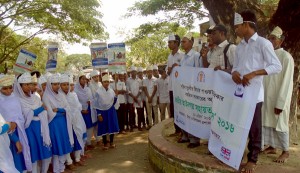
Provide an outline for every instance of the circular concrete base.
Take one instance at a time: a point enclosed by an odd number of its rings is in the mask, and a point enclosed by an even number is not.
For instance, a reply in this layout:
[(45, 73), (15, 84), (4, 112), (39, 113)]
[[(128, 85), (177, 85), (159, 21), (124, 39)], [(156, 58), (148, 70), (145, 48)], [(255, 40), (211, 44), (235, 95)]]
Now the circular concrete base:
[(156, 172), (171, 173), (223, 173), (236, 172), (232, 169), (225, 165), (220, 164), (218, 160), (206, 154), (200, 155), (193, 152), (180, 147), (173, 143), (165, 139), (163, 135), (163, 130), (168, 127), (173, 126), (173, 119), (168, 119), (152, 127), (149, 132), (149, 159), (152, 166)]

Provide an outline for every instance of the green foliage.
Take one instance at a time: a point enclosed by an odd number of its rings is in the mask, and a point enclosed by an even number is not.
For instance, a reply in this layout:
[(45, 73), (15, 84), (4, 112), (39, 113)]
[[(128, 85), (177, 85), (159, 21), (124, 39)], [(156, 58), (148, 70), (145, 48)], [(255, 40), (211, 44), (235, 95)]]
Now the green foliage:
[(78, 71), (83, 69), (83, 67), (87, 66), (91, 66), (91, 55), (87, 54), (72, 54), (68, 56), (65, 59), (65, 65), (66, 69), (71, 70), (75, 68), (77, 71), (78, 69)]
[(165, 22), (157, 24), (146, 24), (142, 25), (134, 30), (133, 36), (130, 37), (126, 43), (129, 47), (130, 51), (126, 52), (127, 58), (127, 65), (129, 66), (133, 65), (138, 66), (145, 67), (149, 65), (166, 63), (168, 55), (170, 52), (167, 46), (167, 37), (172, 33), (177, 34), (181, 37), (187, 33), (187, 28), (181, 27), (175, 23), (168, 23)]
[[(108, 34), (104, 32), (104, 25), (101, 21), (102, 15), (99, 11), (100, 4), (99, 0), (48, 0), (44, 1), (26, 0), (19, 1), (11, 0), (1, 0), (0, 5), (1, 9), (0, 18), (0, 63), (1, 63), (10, 58), (16, 53), (21, 46), (26, 44), (36, 36), (36, 35), (44, 33), (57, 35), (61, 36), (63, 40), (70, 42), (77, 42), (96, 39), (104, 39), (108, 37)], [(26, 37), (22, 37), (22, 39), (17, 39), (15, 44), (11, 44), (15, 38), (15, 30), (27, 31)]]
[(183, 25), (188, 27), (192, 27), (193, 23), (194, 23), (195, 19), (202, 19), (203, 17), (207, 17), (208, 13), (203, 10), (202, 6), (202, 2), (199, 2), (199, 0), (147, 0), (143, 1), (137, 1), (132, 7), (128, 9), (129, 13), (126, 16), (128, 17), (133, 16), (138, 14), (143, 16), (154, 15), (158, 14), (158, 13), (163, 11), (166, 16), (166, 20), (164, 21), (173, 22), (177, 22)]

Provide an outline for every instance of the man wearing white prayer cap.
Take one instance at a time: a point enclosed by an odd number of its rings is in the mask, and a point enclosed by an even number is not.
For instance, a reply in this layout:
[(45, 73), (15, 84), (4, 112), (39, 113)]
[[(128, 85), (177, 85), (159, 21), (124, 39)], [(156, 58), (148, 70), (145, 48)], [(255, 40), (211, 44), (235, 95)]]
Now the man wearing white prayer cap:
[[(249, 133), (249, 139), (248, 146), (249, 152), (247, 156), (248, 158), (247, 164), (242, 168), (242, 171), (250, 173), (254, 172), (257, 165), (256, 164), (258, 160), (258, 156), (261, 150), (262, 144), (262, 119), (261, 110), (262, 104), (264, 100), (264, 95), (263, 76), (267, 75), (276, 74), (280, 72), (282, 68), (281, 64), (276, 55), (273, 48), (272, 43), (268, 40), (258, 35), (256, 31), (257, 31), (256, 26), (257, 21), (256, 16), (252, 11), (246, 10), (238, 14), (236, 12), (234, 22), (235, 28), (235, 32), (239, 37), (244, 39), (239, 43), (236, 49), (236, 55), (232, 71), (232, 79), (237, 85), (237, 90), (244, 92), (244, 87), (253, 84), (251, 83), (256, 83), (257, 93), (252, 93), (258, 95), (257, 100), (253, 100), (256, 102), (256, 106), (254, 114)], [(235, 139), (227, 139), (230, 140), (237, 140)], [(235, 95), (238, 97), (241, 95)]]
[(120, 105), (119, 109), (117, 110), (118, 116), (118, 123), (121, 134), (125, 132), (125, 124), (128, 131), (129, 129), (129, 121), (128, 117), (127, 100), (127, 94), (126, 77), (125, 75), (127, 74), (126, 71), (120, 71), (118, 75), (118, 79), (115, 84), (115, 91), (117, 95), (118, 101)]
[[(169, 83), (168, 87), (170, 99), (170, 118), (173, 118), (174, 116), (174, 106), (173, 99), (172, 80), (172, 76), (171, 78), (173, 68), (179, 65), (184, 55), (183, 53), (179, 51), (179, 48), (181, 41), (180, 37), (177, 35), (173, 35), (173, 34), (169, 36), (168, 42), (168, 46), (171, 51), (168, 57), (167, 68), (168, 68), (167, 73), (170, 77), (169, 78)], [(174, 123), (175, 128), (175, 132), (174, 135), (176, 135), (180, 134), (180, 128)]]
[(160, 79), (159, 69), (157, 65), (153, 65), (153, 76), (158, 79), (159, 77)]
[[(146, 96), (146, 104), (148, 121), (148, 125), (147, 129), (150, 129), (151, 127), (159, 122), (158, 115), (157, 95), (157, 84), (156, 79), (157, 78), (153, 77), (153, 66), (148, 66), (146, 70), (147, 70), (147, 76), (143, 81), (144, 92)], [(154, 113), (154, 118), (153, 120), (152, 113), (153, 111)]]
[(131, 67), (131, 78), (128, 79), (127, 84), (128, 97), (129, 113), (129, 121), (130, 131), (133, 131), (134, 126), (136, 125), (135, 118), (135, 108), (138, 115), (138, 128), (140, 131), (142, 130), (141, 125), (144, 120), (143, 103), (141, 95), (142, 91), (142, 80), (137, 77), (137, 72), (136, 67)]
[(262, 107), (263, 121), (263, 144), (269, 146), (264, 152), (267, 154), (271, 154), (276, 153), (276, 149), (282, 150), (281, 155), (274, 161), (280, 163), (284, 163), (288, 159), (289, 155), (289, 119), (291, 99), (293, 88), (294, 65), (294, 61), (292, 56), (288, 52), (284, 50), (281, 46), (284, 40), (283, 32), (280, 27), (276, 26), (273, 30), (269, 36), (268, 40), (269, 39), (273, 45), (276, 54), (278, 58), (282, 65), (282, 71), (278, 74), (264, 77), (264, 81), (263, 84), (265, 92), (265, 99)]
[[(192, 33), (187, 33), (183, 38), (181, 42), (182, 48), (184, 49), (185, 53), (185, 54), (181, 62), (180, 61), (180, 66), (200, 67), (203, 67), (202, 63), (202, 59), (200, 59), (200, 53), (199, 53), (192, 49), (193, 47), (194, 39), (192, 35)], [(200, 146), (200, 139), (190, 134), (183, 130), (182, 129), (182, 134), (181, 138), (176, 142), (180, 143), (184, 143), (189, 142), (188, 147), (189, 148), (194, 148)]]

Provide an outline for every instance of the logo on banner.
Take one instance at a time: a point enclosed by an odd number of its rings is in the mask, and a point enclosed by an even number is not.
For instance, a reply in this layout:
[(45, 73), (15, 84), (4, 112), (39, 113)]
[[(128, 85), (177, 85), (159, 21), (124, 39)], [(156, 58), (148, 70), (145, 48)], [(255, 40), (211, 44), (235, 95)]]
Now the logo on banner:
[(244, 93), (244, 89), (243, 85), (237, 85), (236, 88), (234, 95), (237, 97), (238, 97), (242, 98)]
[(220, 155), (225, 159), (228, 160), (230, 160), (231, 150), (228, 149), (222, 146)]
[(198, 74), (197, 81), (201, 82), (205, 82), (205, 73), (202, 71), (201, 70)]

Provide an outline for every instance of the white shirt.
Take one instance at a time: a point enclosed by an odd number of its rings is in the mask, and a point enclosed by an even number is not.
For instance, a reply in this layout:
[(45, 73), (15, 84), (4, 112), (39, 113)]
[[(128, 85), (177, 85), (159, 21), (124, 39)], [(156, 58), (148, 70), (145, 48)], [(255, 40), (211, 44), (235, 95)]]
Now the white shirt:
[[(211, 57), (207, 58), (207, 59), (210, 64), (208, 68), (214, 68), (218, 66), (221, 66), (222, 69), (225, 69), (224, 52), (225, 47), (229, 44), (227, 40), (225, 40), (216, 47), (214, 49), (209, 55)], [(235, 55), (236, 46), (232, 44), (233, 45), (230, 45), (226, 54), (228, 58), (229, 63), (227, 64), (227, 68), (231, 68), (233, 65), (233, 63)]]
[[(143, 81), (143, 87), (147, 87), (146, 88), (148, 92), (149, 96), (151, 96), (154, 90), (154, 86), (157, 86), (157, 83), (156, 78), (152, 77), (151, 79), (145, 78)], [(157, 96), (155, 93), (152, 100), (152, 104), (154, 107), (157, 103)], [(147, 103), (148, 99), (146, 95), (146, 100), (145, 100)]]
[[(177, 52), (177, 54), (176, 52), (173, 56), (171, 52), (168, 57), (167, 67), (172, 67), (173, 65), (173, 64), (177, 63), (179, 65), (184, 56), (184, 54), (179, 52)], [(169, 77), (169, 81), (168, 90), (171, 91), (172, 91), (172, 79), (173, 78)], [(171, 77), (171, 74), (170, 75)]]
[[(140, 87), (142, 86), (142, 82), (137, 76), (136, 79), (130, 78), (128, 79), (127, 84), (128, 84), (127, 87), (128, 94), (130, 94), (130, 92), (133, 96), (137, 96), (140, 92), (142, 92), (141, 88)], [(132, 97), (130, 96), (128, 96), (128, 103), (132, 103), (130, 104), (134, 103), (134, 101)], [(138, 97), (141, 98), (141, 96)]]
[[(234, 59), (232, 72), (236, 71), (240, 73), (241, 77), (245, 75), (254, 71), (264, 69), (268, 75), (273, 74), (279, 73), (282, 69), (281, 64), (274, 51), (273, 46), (270, 41), (264, 38), (259, 36), (256, 32), (248, 41), (248, 43), (243, 39), (239, 44), (236, 49), (236, 54)], [(262, 102), (264, 99), (264, 91), (262, 81), (263, 83), (263, 76), (257, 76), (249, 82), (258, 82), (260, 89), (259, 93), (258, 102)]]
[(202, 62), (202, 60), (200, 60), (200, 53), (195, 51), (196, 50), (191, 49), (188, 53), (184, 54), (184, 56), (180, 63), (180, 66), (184, 66), (199, 67), (203, 67)]
[[(125, 82), (119, 81), (118, 81), (116, 85), (116, 89), (119, 90), (125, 90), (126, 92), (126, 87)], [(118, 94), (118, 101), (120, 104), (125, 103), (126, 103), (126, 101), (125, 94)]]
[(157, 80), (158, 95), (159, 99), (159, 103), (170, 103), (169, 93), (168, 88), (169, 80), (168, 78), (170, 77), (165, 78), (167, 79), (163, 79), (161, 78)]

